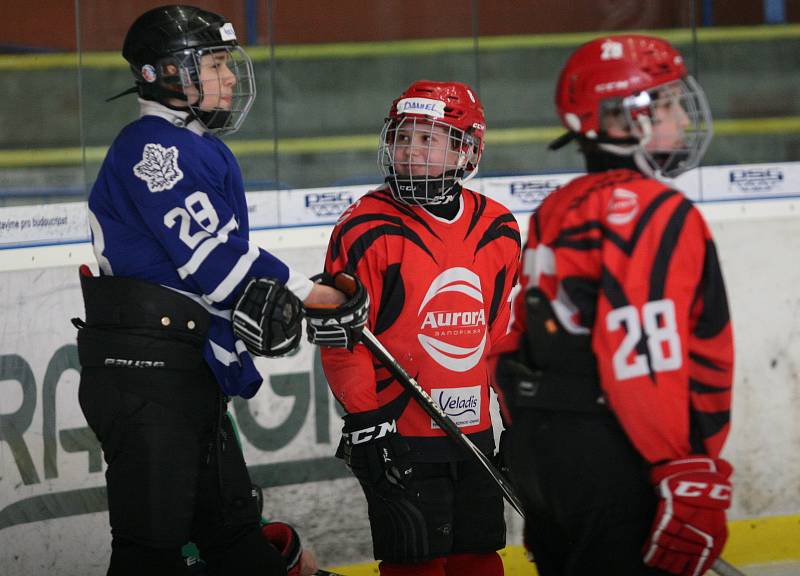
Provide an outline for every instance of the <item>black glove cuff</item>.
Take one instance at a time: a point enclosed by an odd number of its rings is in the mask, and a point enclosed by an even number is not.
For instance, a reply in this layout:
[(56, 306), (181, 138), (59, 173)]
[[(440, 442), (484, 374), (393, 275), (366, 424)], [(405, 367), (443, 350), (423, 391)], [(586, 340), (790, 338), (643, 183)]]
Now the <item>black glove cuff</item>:
[(380, 407), (375, 409), (362, 412), (352, 413), (348, 413), (343, 416), (344, 425), (342, 431), (349, 432), (378, 424), (387, 420), (387, 418)]
[[(359, 319), (366, 320), (366, 313), (368, 309), (369, 299), (363, 284), (355, 277), (340, 271), (334, 276), (324, 272), (311, 277), (312, 281), (328, 286), (334, 287), (344, 293), (348, 298), (344, 303), (335, 308), (312, 307), (306, 308), (306, 313), (309, 318), (314, 319), (345, 318), (352, 314), (356, 316), (356, 325)], [(345, 277), (348, 281), (343, 281)]]

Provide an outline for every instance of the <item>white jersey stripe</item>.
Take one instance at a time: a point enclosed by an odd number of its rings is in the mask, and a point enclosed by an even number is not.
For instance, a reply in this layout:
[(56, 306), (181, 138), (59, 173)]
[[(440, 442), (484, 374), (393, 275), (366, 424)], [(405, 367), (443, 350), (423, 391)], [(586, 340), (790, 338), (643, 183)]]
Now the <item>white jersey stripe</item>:
[(212, 340), (208, 340), (215, 358), (223, 365), (228, 366), (233, 363), (238, 363), (239, 360), (236, 354), (227, 350)]
[(251, 243), (248, 252), (240, 257), (235, 265), (224, 279), (211, 294), (202, 297), (212, 303), (221, 301), (228, 297), (232, 292), (246, 276), (252, 265), (259, 255), (259, 249), (256, 245)]
[(88, 212), (90, 227), (92, 233), (93, 249), (101, 271), (106, 275), (113, 276), (113, 272), (109, 259), (104, 255), (105, 247), (105, 242), (104, 233), (101, 225), (95, 214), (89, 208)]
[(213, 250), (218, 246), (227, 242), (229, 233), (238, 227), (236, 220), (233, 216), (228, 223), (218, 231), (216, 235), (205, 240), (194, 252), (189, 261), (177, 270), (181, 279), (184, 279), (191, 274), (195, 273)]

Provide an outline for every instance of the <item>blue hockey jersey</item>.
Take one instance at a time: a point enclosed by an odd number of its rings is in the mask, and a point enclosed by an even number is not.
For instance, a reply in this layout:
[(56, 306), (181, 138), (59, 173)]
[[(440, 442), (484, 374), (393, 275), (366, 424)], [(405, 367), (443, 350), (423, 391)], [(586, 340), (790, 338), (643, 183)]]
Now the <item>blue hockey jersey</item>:
[(110, 148), (89, 197), (89, 215), (94, 249), (102, 274), (135, 278), (174, 289), (203, 305), (212, 317), (204, 352), (205, 358), (225, 394), (252, 397), (261, 385), (262, 379), (243, 343), (235, 337), (230, 320), (231, 310), (245, 282), (252, 277), (271, 277), (283, 282), (303, 301), (313, 286), (309, 279), (292, 271), (279, 259), (249, 241), (248, 213), (240, 168), (231, 151), (220, 139), (201, 130), (196, 122), (184, 127), (185, 115), (152, 102), (141, 101), (144, 115), (123, 129)]

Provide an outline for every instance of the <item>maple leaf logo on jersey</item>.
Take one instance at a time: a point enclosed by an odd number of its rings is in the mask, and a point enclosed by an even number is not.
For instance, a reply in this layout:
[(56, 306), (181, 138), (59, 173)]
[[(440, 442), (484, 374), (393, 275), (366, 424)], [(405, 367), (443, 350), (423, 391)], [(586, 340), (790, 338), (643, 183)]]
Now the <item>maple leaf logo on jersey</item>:
[(476, 366), (483, 356), (487, 338), (486, 323), (483, 296), (479, 276), (466, 268), (454, 267), (444, 271), (432, 282), (419, 308), (418, 316), (422, 319), (418, 339), (422, 347), (438, 364), (452, 371), (465, 372)]
[(183, 174), (178, 165), (178, 158), (179, 152), (176, 146), (165, 148), (158, 144), (148, 143), (144, 148), (142, 160), (133, 167), (134, 174), (146, 183), (151, 193), (159, 192), (171, 189), (183, 178)]

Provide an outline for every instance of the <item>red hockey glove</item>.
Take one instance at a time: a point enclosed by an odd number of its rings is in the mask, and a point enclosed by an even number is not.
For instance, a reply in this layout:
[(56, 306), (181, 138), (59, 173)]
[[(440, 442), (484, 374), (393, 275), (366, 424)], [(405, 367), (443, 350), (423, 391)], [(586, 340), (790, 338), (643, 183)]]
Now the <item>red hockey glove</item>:
[(654, 467), (651, 472), (651, 479), (661, 498), (650, 535), (643, 548), (644, 563), (676, 575), (700, 576), (708, 570), (721, 552), (727, 539), (726, 510), (730, 507), (732, 488), (729, 478), (732, 473), (732, 466), (725, 460), (701, 456), (675, 460)]
[(286, 564), (288, 576), (299, 576), (301, 572), (301, 559), (303, 551), (299, 535), (290, 525), (282, 522), (270, 522), (261, 528), (262, 534), (281, 554)]

